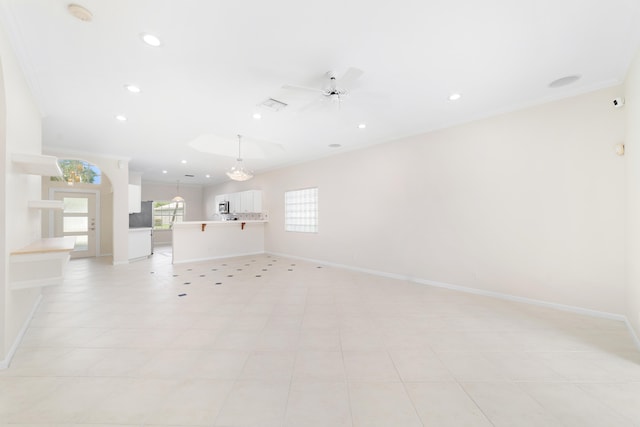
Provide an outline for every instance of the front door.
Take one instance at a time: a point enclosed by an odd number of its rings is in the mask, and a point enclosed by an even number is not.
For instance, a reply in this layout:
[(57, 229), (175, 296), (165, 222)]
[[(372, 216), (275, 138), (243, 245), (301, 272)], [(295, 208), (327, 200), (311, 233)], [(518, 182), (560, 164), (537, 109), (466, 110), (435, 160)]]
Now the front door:
[(64, 207), (62, 211), (56, 211), (54, 214), (54, 237), (72, 236), (76, 238), (75, 250), (71, 252), (71, 258), (92, 257), (96, 256), (96, 231), (97, 227), (96, 208), (96, 193), (54, 191), (54, 199), (63, 201)]

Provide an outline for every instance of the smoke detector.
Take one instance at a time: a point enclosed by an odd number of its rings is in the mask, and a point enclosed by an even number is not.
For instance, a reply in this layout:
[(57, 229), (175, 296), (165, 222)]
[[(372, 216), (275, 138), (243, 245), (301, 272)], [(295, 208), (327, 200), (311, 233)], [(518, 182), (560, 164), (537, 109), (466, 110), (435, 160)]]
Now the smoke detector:
[(69, 13), (74, 17), (82, 21), (88, 22), (92, 21), (93, 15), (89, 10), (84, 7), (77, 4), (69, 4), (67, 7)]

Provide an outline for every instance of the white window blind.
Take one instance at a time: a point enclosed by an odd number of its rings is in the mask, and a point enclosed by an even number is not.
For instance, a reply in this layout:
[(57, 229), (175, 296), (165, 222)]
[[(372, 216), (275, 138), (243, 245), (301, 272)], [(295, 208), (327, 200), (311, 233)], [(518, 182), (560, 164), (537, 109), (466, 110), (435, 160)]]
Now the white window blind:
[(285, 192), (285, 231), (302, 232), (306, 232), (313, 233), (318, 232), (318, 188), (303, 189), (288, 191)]

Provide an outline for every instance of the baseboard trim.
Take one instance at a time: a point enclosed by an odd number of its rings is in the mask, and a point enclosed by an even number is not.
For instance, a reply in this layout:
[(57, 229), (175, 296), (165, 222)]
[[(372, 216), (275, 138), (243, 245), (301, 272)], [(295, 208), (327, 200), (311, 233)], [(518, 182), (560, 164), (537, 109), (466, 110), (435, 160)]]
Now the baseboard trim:
[(323, 260), (309, 258), (292, 255), (283, 253), (273, 252), (268, 252), (268, 251), (264, 254), (275, 256), (280, 256), (292, 259), (300, 260), (338, 268), (342, 268), (347, 270), (360, 272), (374, 275), (393, 279), (402, 280), (411, 280), (408, 276), (392, 273), (369, 269), (347, 265), (345, 264), (335, 263)]
[(640, 340), (635, 330), (629, 321), (627, 317), (626, 316), (624, 320), (630, 334), (635, 344), (639, 351), (640, 349)]
[(6, 369), (9, 367), (14, 355), (26, 332), (31, 321), (43, 299), (43, 295), (39, 295), (37, 300), (32, 309), (30, 313), (27, 317), (12, 346), (8, 352), (5, 358), (0, 363), (0, 370)]
[(267, 251), (266, 254), (285, 257), (353, 271), (365, 273), (388, 278), (409, 281), (415, 283), (484, 296), (516, 302), (539, 306), (588, 316), (612, 320), (621, 321), (625, 324), (636, 346), (640, 351), (640, 340), (634, 329), (625, 315), (618, 314), (583, 308), (581, 307), (522, 297), (491, 291), (457, 285), (436, 281), (411, 277), (404, 275), (363, 268), (316, 259), (308, 258), (281, 253)]
[(625, 322), (627, 318), (623, 315), (584, 308), (581, 307), (550, 302), (548, 301), (516, 296), (509, 294), (450, 284), (436, 281), (421, 279), (410, 279), (412, 282), (474, 294), (491, 297), (504, 300), (529, 304), (579, 314), (595, 317)]

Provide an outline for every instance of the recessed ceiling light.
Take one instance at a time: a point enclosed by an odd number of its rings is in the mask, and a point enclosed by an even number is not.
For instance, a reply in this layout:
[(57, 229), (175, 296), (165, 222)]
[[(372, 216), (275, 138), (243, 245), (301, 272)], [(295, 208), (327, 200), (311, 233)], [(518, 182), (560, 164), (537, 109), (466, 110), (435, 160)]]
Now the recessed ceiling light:
[(252, 116), (254, 119), (259, 120), (261, 119), (261, 114), (259, 113), (254, 113)]
[(461, 94), (459, 93), (452, 93), (449, 97), (448, 99), (451, 101), (456, 101), (460, 99), (461, 98)]
[(167, 174), (169, 172), (167, 170), (163, 170), (162, 172), (163, 174)]
[(128, 84), (124, 86), (126, 90), (127, 90), (132, 93), (140, 93), (141, 91), (141, 90), (138, 86), (129, 84)]
[(212, 176), (210, 174), (206, 174), (205, 176), (206, 178), (210, 178)]
[(551, 82), (548, 86), (551, 88), (556, 88), (566, 86), (571, 84), (575, 82), (580, 79), (581, 75), (570, 75), (555, 80)]
[(140, 36), (143, 41), (148, 45), (154, 47), (158, 47), (162, 44), (159, 38), (151, 34), (147, 33), (142, 33)]
[(360, 123), (358, 126), (359, 129), (364, 129), (366, 128), (366, 124), (364, 123)]
[(125, 122), (123, 121), (127, 121), (127, 117), (123, 115), (116, 115), (115, 118), (120, 121)]
[(82, 21), (86, 22), (90, 22), (92, 19), (92, 14), (89, 10), (82, 6), (75, 4), (69, 4), (67, 7), (69, 13), (74, 17)]
[(183, 164), (186, 164), (187, 162), (187, 160), (181, 160), (182, 165)]
[(341, 144), (333, 143), (335, 144), (329, 144), (328, 147), (333, 148), (340, 148), (341, 146)]

